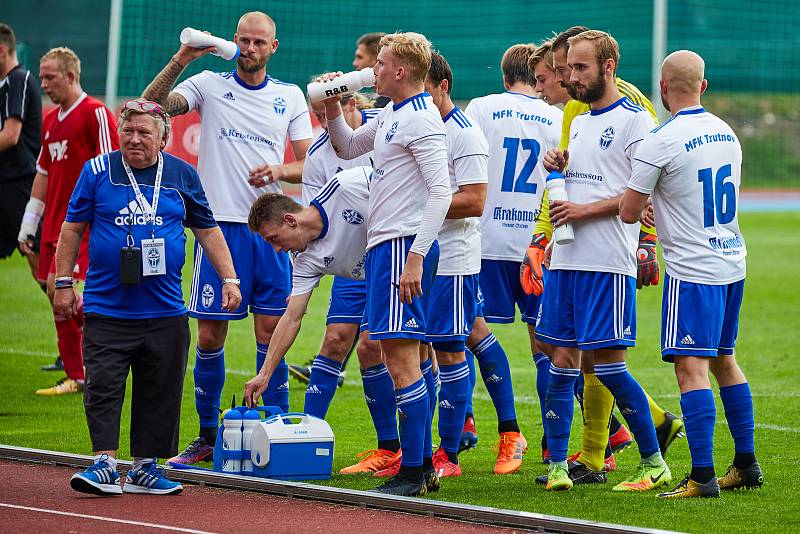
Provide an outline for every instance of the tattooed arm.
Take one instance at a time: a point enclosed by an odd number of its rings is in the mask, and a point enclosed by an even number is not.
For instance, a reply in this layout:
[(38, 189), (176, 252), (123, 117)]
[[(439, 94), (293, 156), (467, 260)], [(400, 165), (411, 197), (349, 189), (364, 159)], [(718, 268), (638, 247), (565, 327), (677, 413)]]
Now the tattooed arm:
[(190, 110), (185, 98), (180, 94), (171, 90), (181, 73), (190, 62), (210, 52), (213, 47), (199, 49), (182, 45), (179, 50), (143, 92), (142, 97), (148, 100), (158, 102), (170, 116), (185, 114)]

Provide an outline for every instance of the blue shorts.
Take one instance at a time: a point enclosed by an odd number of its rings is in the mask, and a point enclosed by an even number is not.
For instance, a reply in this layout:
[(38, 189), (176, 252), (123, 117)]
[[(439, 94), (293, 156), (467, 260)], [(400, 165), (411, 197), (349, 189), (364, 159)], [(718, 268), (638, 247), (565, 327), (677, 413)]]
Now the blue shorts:
[(743, 296), (744, 280), (723, 285), (710, 285), (681, 281), (666, 274), (664, 284), (662, 306), (662, 359), (669, 362), (674, 362), (674, 356), (690, 356), (711, 357), (733, 355), (738, 331), (738, 318)]
[(422, 289), (424, 295), (413, 299), (412, 304), (401, 303), (399, 296), (399, 280), (415, 236), (406, 236), (385, 241), (368, 250), (366, 258), (367, 302), (367, 314), (370, 339), (416, 339), (425, 341), (427, 309), (433, 281), (438, 265), (439, 251), (438, 244), (435, 240), (423, 262)]
[(235, 312), (226, 312), (221, 309), (221, 279), (198, 243), (195, 243), (195, 258), (189, 306), (189, 315), (193, 318), (215, 320), (238, 320), (248, 316), (248, 304), (251, 312), (255, 314), (281, 316), (286, 308), (286, 300), (291, 290), (291, 268), (288, 254), (284, 252), (277, 253), (268, 243), (257, 234), (250, 231), (246, 223), (219, 222), (219, 225), (232, 256), (235, 269), (241, 283), (242, 304)]
[(472, 329), (477, 314), (478, 302), (478, 274), (471, 275), (435, 276), (429, 302), (427, 327), (425, 340), (428, 342), (466, 341)]
[(536, 329), (536, 338), (552, 345), (567, 347), (576, 347), (582, 350), (631, 347), (635, 345), (636, 331), (635, 301), (636, 295), (636, 278), (614, 273), (562, 270), (550, 270), (542, 297), (542, 314)]
[(356, 280), (344, 277), (335, 276), (332, 285), (326, 324), (361, 324), (366, 304), (366, 281), (362, 280)]
[(519, 280), (521, 262), (498, 260), (481, 260), (480, 285), (483, 301), (482, 310), (479, 314), (489, 323), (513, 323), (515, 316), (515, 304), (519, 309), (523, 322), (535, 325), (538, 317), (540, 297), (535, 295), (525, 295)]

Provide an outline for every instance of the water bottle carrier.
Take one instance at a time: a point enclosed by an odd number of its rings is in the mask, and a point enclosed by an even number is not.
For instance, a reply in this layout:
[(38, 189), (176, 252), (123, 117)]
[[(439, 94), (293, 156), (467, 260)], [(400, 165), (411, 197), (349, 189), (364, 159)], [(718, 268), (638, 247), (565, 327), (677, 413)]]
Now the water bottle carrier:
[(252, 460), (253, 468), (251, 472), (241, 470), (237, 473), (225, 473), (288, 480), (316, 480), (329, 479), (332, 472), (334, 437), (330, 426), (323, 420), (304, 413), (294, 412), (285, 413), (277, 406), (256, 407), (262, 414), (262, 419), (253, 430), (250, 449), (226, 450), (223, 446), (223, 436), (224, 426), (220, 424), (214, 449), (213, 471), (221, 472), (225, 460)]

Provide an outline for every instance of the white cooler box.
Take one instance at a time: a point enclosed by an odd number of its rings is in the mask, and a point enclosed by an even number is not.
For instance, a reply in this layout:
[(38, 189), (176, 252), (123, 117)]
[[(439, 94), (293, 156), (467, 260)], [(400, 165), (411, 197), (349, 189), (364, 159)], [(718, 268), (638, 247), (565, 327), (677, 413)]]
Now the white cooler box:
[(260, 423), (253, 431), (250, 448), (252, 461), (254, 465), (253, 476), (272, 478), (283, 480), (313, 480), (330, 479), (332, 472), (332, 465), (334, 449), (334, 435), (330, 426), (325, 420), (302, 413), (289, 413), (273, 416)]

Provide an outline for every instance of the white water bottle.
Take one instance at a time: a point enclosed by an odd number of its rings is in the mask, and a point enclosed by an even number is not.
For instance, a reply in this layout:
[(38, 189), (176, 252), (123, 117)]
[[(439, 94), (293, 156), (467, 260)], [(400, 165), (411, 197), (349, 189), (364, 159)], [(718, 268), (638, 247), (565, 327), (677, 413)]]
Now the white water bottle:
[[(257, 410), (251, 409), (244, 413), (242, 421), (242, 450), (247, 451), (251, 450), (252, 437), (254, 429), (261, 423), (261, 418), (260, 414)], [(241, 463), (241, 470), (243, 474), (250, 474), (253, 470), (252, 453), (245, 453)]]
[[(228, 410), (223, 419), (223, 451), (238, 452), (242, 451), (242, 416), (240, 412), (235, 409)], [(226, 458), (223, 460), (222, 471), (226, 473), (235, 473), (237, 474), (241, 472), (241, 459), (236, 459)]]
[(312, 82), (307, 85), (307, 94), (311, 102), (314, 103), (335, 96), (340, 96), (352, 93), (366, 87), (372, 87), (375, 83), (375, 78), (373, 68), (368, 67), (357, 71), (349, 72), (332, 80), (325, 82)]
[(233, 42), (208, 34), (190, 27), (185, 27), (180, 34), (180, 42), (185, 45), (195, 48), (203, 48), (211, 46), (215, 47), (216, 51), (211, 53), (227, 60), (231, 60), (237, 58), (240, 52), (237, 44)]
[[(560, 171), (552, 171), (546, 179), (546, 185), (549, 197), (549, 201), (568, 201), (568, 198), (565, 186), (565, 177)], [(556, 243), (560, 245), (564, 245), (572, 243), (574, 239), (574, 232), (571, 224), (564, 224), (554, 228), (553, 237)]]

